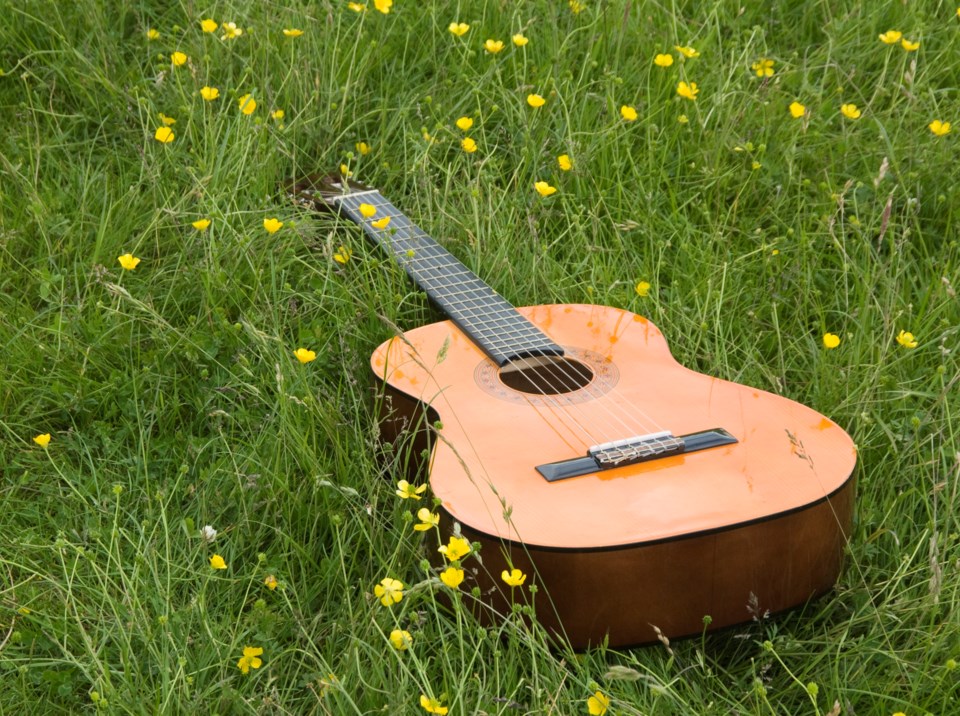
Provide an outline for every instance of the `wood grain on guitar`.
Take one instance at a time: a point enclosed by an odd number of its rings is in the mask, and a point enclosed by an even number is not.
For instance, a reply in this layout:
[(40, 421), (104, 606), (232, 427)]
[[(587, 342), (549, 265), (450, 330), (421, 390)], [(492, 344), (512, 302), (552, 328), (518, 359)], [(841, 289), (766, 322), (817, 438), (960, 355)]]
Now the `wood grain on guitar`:
[[(425, 412), (440, 418), (443, 428), (430, 441), (429, 483), (444, 512), (441, 524), (449, 533), (457, 523), (465, 536), (483, 546), (473, 576), (483, 596), (475, 605), (479, 618), (491, 621), (510, 611), (511, 598), (533, 600), (538, 621), (578, 649), (603, 642), (619, 646), (657, 641), (655, 627), (672, 638), (751, 621), (757, 608), (777, 613), (830, 590), (838, 577), (853, 513), (856, 452), (852, 440), (838, 425), (811, 409), (783, 397), (688, 370), (674, 360), (660, 331), (649, 320), (618, 308), (588, 305), (554, 305), (514, 308), (374, 190), (328, 177), (299, 182), (289, 190), (302, 204), (331, 209), (363, 227), (368, 236), (399, 263), (451, 320), (416, 328), (382, 343), (372, 354), (371, 367), (391, 398), (392, 416), (426, 427)], [(501, 571), (514, 566), (530, 574), (539, 588), (535, 595), (508, 588), (499, 578)], [(389, 215), (385, 229), (372, 223)]]

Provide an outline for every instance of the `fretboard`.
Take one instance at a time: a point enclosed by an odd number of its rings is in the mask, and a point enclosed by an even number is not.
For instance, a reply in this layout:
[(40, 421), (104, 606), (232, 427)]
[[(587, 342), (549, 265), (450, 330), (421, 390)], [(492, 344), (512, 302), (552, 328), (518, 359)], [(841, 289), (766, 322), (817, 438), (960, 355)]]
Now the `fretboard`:
[[(342, 214), (361, 226), (369, 237), (394, 259), (429, 297), (472, 341), (500, 366), (518, 358), (540, 355), (563, 355), (563, 349), (516, 311), (514, 307), (421, 229), (415, 225), (375, 189), (328, 198), (328, 203), (338, 205)], [(372, 217), (363, 216), (360, 209), (361, 204), (369, 204), (377, 210)], [(383, 228), (377, 228), (373, 223), (388, 217), (391, 221)]]

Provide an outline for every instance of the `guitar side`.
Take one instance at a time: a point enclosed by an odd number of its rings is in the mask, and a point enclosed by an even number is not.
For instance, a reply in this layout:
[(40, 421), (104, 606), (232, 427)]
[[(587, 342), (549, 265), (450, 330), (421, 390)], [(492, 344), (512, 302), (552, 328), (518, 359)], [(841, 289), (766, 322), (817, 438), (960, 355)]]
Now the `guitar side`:
[[(855, 446), (843, 430), (814, 411), (779, 396), (693, 372), (675, 363), (660, 332), (647, 319), (619, 309), (559, 304), (517, 310), (591, 369), (593, 379), (579, 390), (555, 396), (524, 393), (506, 386), (491, 362), (449, 321), (418, 328), (381, 345), (370, 359), (375, 373), (398, 399), (407, 395), (410, 407), (427, 403), (443, 423), (433, 447), (429, 477), (432, 490), (442, 502), (442, 525), (448, 532), (456, 520), (468, 538), (482, 543), (482, 565), (473, 562), (486, 609), (506, 613), (512, 593), (499, 579), (501, 569), (518, 566), (540, 586), (535, 605), (539, 621), (578, 647), (599, 643), (609, 634), (614, 646), (654, 641), (653, 624), (670, 637), (702, 632), (704, 615), (712, 617), (710, 629), (748, 621), (756, 610), (775, 612), (795, 606), (831, 588), (841, 568), (843, 548), (852, 517)], [(593, 442), (633, 435), (644, 426), (684, 434), (719, 427), (733, 434), (738, 443), (609, 469), (551, 483), (536, 472), (536, 465), (582, 456)]]

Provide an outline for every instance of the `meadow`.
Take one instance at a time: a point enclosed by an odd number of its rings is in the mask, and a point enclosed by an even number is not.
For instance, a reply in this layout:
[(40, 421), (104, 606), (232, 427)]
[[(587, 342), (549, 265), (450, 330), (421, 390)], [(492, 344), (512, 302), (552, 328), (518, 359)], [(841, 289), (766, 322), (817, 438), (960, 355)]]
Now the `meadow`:
[[(959, 216), (960, 8), (940, 2), (531, 0), (131, 2), (0, 0), (0, 603), (0, 713), (527, 714), (914, 716), (957, 713), (960, 694), (960, 384)], [(830, 417), (850, 433), (859, 448), (857, 516), (835, 592), (787, 614), (757, 617), (735, 630), (643, 648), (573, 652), (515, 613), (498, 625), (481, 627), (464, 606), (469, 586), (451, 587), (425, 557), (438, 544), (435, 529), (415, 530), (433, 506), (430, 494), (398, 496), (404, 452), (377, 442), (369, 354), (393, 333), (442, 319), (420, 292), (353, 227), (293, 205), (281, 187), (291, 178), (333, 169), (375, 187), (514, 304), (591, 303), (622, 307), (648, 317), (663, 331), (678, 362), (694, 370), (788, 396)], [(373, 589), (386, 578), (403, 583), (403, 599), (386, 607)]]

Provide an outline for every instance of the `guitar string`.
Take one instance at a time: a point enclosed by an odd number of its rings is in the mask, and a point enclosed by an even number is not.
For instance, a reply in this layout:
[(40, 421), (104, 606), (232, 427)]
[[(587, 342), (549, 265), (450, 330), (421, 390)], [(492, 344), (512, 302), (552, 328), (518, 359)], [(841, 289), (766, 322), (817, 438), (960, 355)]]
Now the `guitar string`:
[[(556, 394), (562, 394), (562, 386), (554, 387), (549, 379), (543, 382), (547, 387), (543, 387), (538, 381), (532, 380), (530, 384), (540, 398), (550, 407), (563, 411), (585, 436), (588, 444), (596, 444), (597, 437), (575, 416), (570, 414), (570, 406), (574, 403), (573, 399), (551, 394), (548, 388), (553, 388)], [(460, 297), (459, 305), (455, 312), (459, 317), (467, 320), (467, 327), (475, 326), (476, 311), (483, 310), (482, 299), (471, 297)], [(537, 366), (536, 359), (539, 356), (531, 355), (515, 359), (511, 362), (521, 365), (521, 369), (549, 369), (554, 363), (548, 363), (544, 366)], [(424, 270), (428, 272), (439, 271), (439, 267), (429, 266), (417, 266), (416, 273), (422, 280)], [(537, 405), (531, 398), (531, 394), (524, 391), (518, 391), (531, 406)], [(555, 413), (556, 417), (570, 430), (560, 413)], [(481, 306), (471, 305), (466, 305), (465, 301), (474, 304), (480, 302)], [(530, 345), (529, 349), (536, 349), (537, 345)], [(503, 347), (509, 345), (504, 338)]]
[[(374, 238), (395, 256), (401, 259), (398, 262), (411, 273), (413, 278), (424, 288), (433, 289), (443, 285), (443, 279), (446, 274), (440, 273), (443, 267), (424, 263), (424, 252), (422, 246), (419, 257), (414, 248), (414, 257), (399, 257), (404, 252), (404, 246), (432, 240), (421, 230), (421, 236), (416, 235), (411, 229), (417, 228), (394, 207), (378, 202), (373, 206), (383, 210), (400, 224), (405, 220), (408, 225), (399, 227), (407, 236), (399, 235), (399, 231), (391, 237), (378, 234)], [(482, 330), (478, 331), (477, 311), (485, 307), (479, 298), (467, 297), (469, 303), (481, 305), (467, 305), (462, 298), (459, 302), (451, 301), (453, 310), (447, 310), (448, 314), (463, 320), (466, 328), (472, 328), (490, 345), (490, 336), (484, 336)], [(569, 407), (547, 394), (545, 390), (535, 386), (547, 403), (552, 403), (553, 409), (561, 409), (567, 413), (567, 421), (561, 414), (554, 412), (554, 418), (572, 434), (576, 435), (577, 431), (571, 428), (568, 421), (573, 422), (583, 435), (579, 439), (584, 441), (584, 435), (588, 445), (596, 440), (593, 434), (574, 416), (569, 416)], [(507, 348), (509, 344), (505, 339), (497, 338), (492, 348), (501, 352), (500, 348)], [(527, 395), (522, 393), (529, 404), (534, 406), (541, 418), (549, 423), (548, 419)], [(359, 205), (352, 201), (347, 207), (357, 213)], [(483, 285), (489, 293), (491, 288), (475, 277), (472, 279)], [(527, 368), (532, 366), (532, 359), (522, 359)], [(530, 323), (529, 330), (535, 333), (541, 333)], [(456, 264), (465, 269), (452, 255), (447, 254)], [(567, 445), (574, 449), (569, 439), (562, 436)], [(441, 252), (446, 251), (437, 243), (435, 249)], [(427, 253), (426, 259), (440, 258)], [(505, 305), (515, 312), (515, 309), (504, 301)], [(559, 433), (555, 424), (553, 429)], [(543, 340), (550, 341), (543, 335)], [(523, 318), (516, 313), (517, 318)]]
[[(557, 383), (547, 383), (558, 395), (565, 396), (564, 387), (578, 383), (579, 375), (564, 361), (547, 362), (546, 371)], [(646, 423), (635, 414), (631, 414), (618, 401), (613, 401), (613, 405), (621, 410), (623, 419), (604, 405), (611, 417), (617, 420), (628, 433), (623, 437), (633, 437), (632, 429), (627, 421), (632, 419), (639, 426), (638, 435), (644, 432), (652, 432)], [(466, 269), (458, 260), (411, 222), (400, 212), (385, 200), (380, 206), (407, 223), (406, 229), (415, 229), (419, 231), (423, 238), (433, 243), (436, 248), (447, 255), (454, 265)], [(473, 275), (471, 281), (475, 281), (501, 301), (508, 308), (509, 312), (532, 330), (539, 334), (549, 341), (548, 337), (480, 279)], [(580, 389), (586, 394), (595, 400), (604, 394), (597, 391), (596, 387), (589, 384)], [(472, 312), (483, 311), (487, 308), (479, 298), (469, 297), (471, 302), (480, 306), (472, 305), (468, 307)], [(660, 427), (656, 420), (652, 419), (646, 412), (636, 406), (632, 406), (635, 412), (640, 414), (654, 425)], [(567, 405), (576, 403), (573, 397), (561, 397)], [(522, 359), (525, 368), (535, 367), (530, 360)], [(427, 268), (440, 270), (442, 267), (427, 266)], [(547, 394), (542, 389), (540, 394)]]
[[(422, 269), (429, 270), (439, 269), (439, 267), (425, 266), (417, 266), (413, 261), (400, 261), (401, 265), (410, 265), (409, 269), (415, 280), (422, 284), (427, 283), (423, 278), (439, 280), (440, 276), (426, 277), (422, 274)], [(387, 210), (387, 213), (391, 218), (400, 217), (408, 222), (412, 228), (413, 226), (405, 216), (394, 207), (390, 207), (384, 198), (384, 202), (377, 202), (373, 195), (369, 198), (374, 201), (375, 208), (379, 208)], [(586, 442), (588, 446), (591, 444), (597, 444), (597, 440), (590, 430), (585, 427), (581, 422), (574, 417), (570, 416), (574, 423), (587, 438)], [(382, 248), (390, 251), (395, 256), (399, 255), (394, 244), (395, 242), (385, 245), (383, 239), (388, 238), (381, 234), (375, 234), (373, 237), (377, 243), (383, 245)], [(353, 195), (347, 195), (341, 200), (345, 204), (347, 204), (346, 208), (350, 209), (353, 213), (358, 213), (359, 203), (352, 199)], [(540, 391), (542, 395), (548, 402), (552, 402), (554, 408), (558, 407), (568, 412), (569, 413), (568, 405), (565, 405), (547, 395), (545, 391), (541, 389)], [(565, 428), (575, 435), (576, 433), (559, 414), (555, 414), (555, 416)], [(576, 449), (570, 444), (569, 439), (562, 438), (563, 437), (554, 425), (553, 429), (572, 449)], [(462, 306), (466, 310), (470, 310), (471, 313), (475, 313), (477, 307), (473, 306)], [(525, 394), (521, 393), (529, 404), (533, 405), (533, 401)], [(372, 194), (379, 196), (379, 192), (364, 192), (365, 195)], [(365, 224), (361, 213), (361, 218), (359, 222), (365, 229)], [(538, 408), (537, 412), (543, 419), (549, 423)], [(522, 361), (529, 367), (531, 361), (527, 360)], [(463, 315), (463, 311), (458, 311), (465, 320), (469, 318)], [(430, 239), (424, 233), (424, 237), (414, 237), (417, 238), (423, 238)], [(445, 251), (438, 244), (437, 245), (438, 250)], [(357, 217), (350, 217), (355, 221), (357, 221)], [(401, 240), (406, 242), (408, 239), (401, 238)], [(536, 331), (535, 326), (534, 328), (531, 323), (531, 328)], [(508, 306), (515, 311), (509, 304), (505, 304)], [(402, 221), (398, 219), (398, 225)], [(476, 280), (481, 283), (483, 283), (477, 278)], [(569, 404), (571, 400), (565, 401)], [(431, 288), (428, 284), (426, 288)], [(504, 347), (506, 347), (506, 343), (503, 343)], [(407, 234), (411, 233), (408, 229)], [(469, 320), (466, 321), (469, 326)], [(491, 290), (488, 286), (487, 290)], [(493, 349), (497, 349), (495, 345)], [(408, 227), (402, 227), (406, 229)]]
[[(549, 376), (545, 384), (557, 393), (552, 395), (531, 380), (531, 384), (539, 390), (540, 396), (545, 402), (551, 403), (554, 409), (563, 410), (579, 429), (593, 445), (600, 444), (606, 440), (599, 439), (577, 418), (569, 415), (571, 407), (575, 407), (576, 401), (565, 393), (569, 386), (578, 384), (580, 376), (567, 369), (564, 361), (550, 361), (544, 366), (540, 366)], [(420, 229), (421, 237), (411, 230), (417, 227), (375, 190), (363, 191), (363, 200), (369, 199), (374, 208), (384, 210), (386, 215), (397, 222), (392, 236), (396, 237), (402, 229), (407, 236), (401, 236), (400, 240), (405, 243), (410, 243), (420, 240), (434, 241)], [(505, 358), (507, 354), (501, 350), (509, 345), (504, 338), (491, 340), (491, 336), (485, 336), (482, 328), (477, 330), (476, 326), (477, 310), (490, 309), (479, 297), (461, 297), (459, 312), (469, 327), (473, 319), (474, 332), (494, 350), (500, 352)], [(598, 403), (599, 407), (608, 414), (605, 418), (608, 430), (612, 426), (611, 419), (617, 422), (626, 430), (626, 434), (611, 433), (626, 438), (633, 437), (633, 429), (623, 418), (631, 419), (641, 426), (637, 434), (651, 431), (636, 415), (632, 415), (615, 399), (611, 404), (623, 413), (623, 417), (619, 416), (604, 403)], [(431, 280), (443, 284), (444, 279), (450, 276), (442, 274), (424, 277), (423, 271), (441, 272), (444, 267), (440, 265), (434, 266), (423, 262), (423, 257), (417, 259), (416, 254), (409, 260), (399, 262), (408, 269), (418, 283), (424, 284)], [(533, 338), (538, 339), (537, 333), (551, 345), (551, 340), (507, 302), (502, 301), (521, 322), (521, 326), (528, 325), (534, 332)], [(438, 244), (434, 244), (441, 253), (438, 257), (427, 254), (426, 258), (439, 260), (444, 258), (444, 252), (454, 262), (446, 268), (454, 266), (466, 268)], [(348, 208), (357, 214), (361, 201), (357, 202), (357, 194), (343, 195), (341, 201), (345, 203), (349, 201)], [(533, 355), (510, 361), (521, 364), (521, 369), (531, 369), (536, 367)], [(603, 393), (597, 393), (590, 382), (580, 390), (595, 400), (601, 397)], [(503, 299), (474, 274), (470, 281), (475, 281), (492, 294), (495, 299)], [(396, 249), (392, 240), (382, 247), (389, 250), (396, 258), (400, 259), (400, 254)], [(554, 412), (554, 416), (568, 430), (575, 434), (560, 414)], [(633, 405), (634, 410), (641, 413), (649, 420), (650, 416)], [(381, 233), (375, 236), (379, 244), (384, 244)], [(480, 305), (465, 305), (464, 300), (474, 304)], [(469, 289), (468, 292), (475, 292), (481, 289)], [(464, 311), (468, 311), (473, 315), (465, 316)], [(538, 409), (538, 413), (545, 421), (546, 419)], [(528, 403), (533, 406), (534, 402), (528, 399)], [(426, 284), (426, 288), (437, 289)], [(529, 347), (536, 350), (536, 344)], [(489, 323), (489, 321), (480, 321), (480, 323)], [(519, 390), (523, 396), (528, 395)], [(426, 248), (433, 248), (428, 244)], [(473, 274), (467, 270), (466, 274)]]
[[(548, 362), (544, 365), (532, 366), (533, 358), (514, 361), (526, 368), (533, 367), (544, 372), (544, 379), (547, 385), (554, 388), (554, 393), (560, 394), (560, 398), (550, 398), (555, 406), (559, 402), (568, 407), (576, 402), (573, 396), (568, 396), (563, 389), (577, 383), (580, 377), (572, 365), (562, 360)], [(640, 429), (634, 433), (631, 426), (612, 411), (607, 411), (609, 415), (618, 420), (622, 429), (615, 433), (618, 437), (629, 437), (635, 434), (639, 434), (648, 429), (637, 417), (626, 412), (618, 403), (614, 402), (615, 406), (621, 409), (627, 419), (631, 418), (641, 425)], [(516, 318), (528, 326), (530, 331), (539, 332), (545, 341), (549, 339), (512, 307), (504, 301), (502, 302)], [(468, 307), (472, 313), (477, 310), (483, 311), (487, 309), (482, 298), (468, 296), (472, 305)], [(604, 394), (593, 385), (579, 387), (585, 394), (595, 399)], [(471, 280), (480, 284), (487, 292), (492, 293), (498, 300), (503, 301), (491, 288), (474, 276)], [(464, 268), (456, 259), (447, 253), (448, 258), (454, 265)], [(590, 437), (595, 445), (602, 441), (591, 434)], [(546, 395), (548, 391), (540, 389), (540, 395)], [(435, 244), (438, 251), (445, 252), (443, 248)], [(429, 269), (440, 268), (427, 263)], [(433, 240), (424, 235), (427, 240), (432, 242)], [(535, 382), (533, 387), (540, 388)], [(649, 420), (651, 416), (643, 414)]]
[[(556, 408), (562, 409), (569, 415), (570, 407), (576, 407), (576, 402), (564, 392), (566, 385), (576, 384), (578, 377), (565, 367), (563, 361), (555, 361), (548, 364), (555, 380), (559, 378), (558, 384), (548, 384), (550, 388), (557, 392), (553, 395), (549, 394), (534, 383), (540, 393), (540, 397), (549, 402)], [(399, 229), (403, 229), (408, 236), (401, 236), (400, 240), (406, 243), (414, 239), (426, 239), (433, 242), (421, 229), (422, 236), (417, 236), (409, 230), (417, 228), (405, 216), (377, 192), (370, 192), (374, 195), (369, 196), (375, 208), (385, 210), (387, 215), (401, 224), (405, 222), (407, 226), (395, 227), (394, 238), (399, 234)], [(619, 416), (604, 403), (597, 404), (606, 414), (607, 429), (611, 428), (611, 419), (619, 423), (622, 428), (626, 430), (626, 435), (622, 432), (611, 432), (611, 435), (619, 436), (625, 438), (633, 437), (633, 429), (624, 418), (632, 419), (640, 425), (640, 429), (636, 434), (652, 431), (635, 415), (631, 415), (617, 401), (613, 401), (612, 405), (620, 409), (624, 417)], [(424, 277), (421, 272), (422, 268), (428, 271), (439, 271), (442, 267), (426, 265), (418, 265), (416, 261), (400, 261), (401, 265), (412, 264), (410, 270), (418, 282), (424, 283), (423, 278), (434, 279), (442, 283), (443, 275)], [(588, 446), (606, 442), (601, 438), (597, 438), (591, 430), (575, 417), (570, 416), (572, 420), (589, 439)], [(508, 303), (504, 301), (504, 303), (516, 317), (522, 322), (529, 325), (533, 330), (549, 340), (541, 331), (531, 324)], [(532, 356), (514, 360), (513, 362), (519, 362), (525, 368), (535, 368)], [(596, 399), (601, 396), (589, 384), (582, 389), (590, 397)], [(476, 311), (488, 308), (482, 304), (478, 306), (460, 306), (465, 310), (469, 310), (476, 318)], [(474, 276), (474, 278), (497, 298), (503, 300), (491, 288)], [(394, 255), (399, 257), (399, 254), (392, 242), (383, 248), (390, 250)], [(455, 258), (449, 255), (453, 261), (452, 265), (464, 268)], [(359, 205), (353, 206), (354, 201), (351, 201), (350, 209), (357, 213)], [(479, 331), (481, 338), (486, 338), (488, 345), (492, 342)], [(507, 342), (501, 339), (493, 343), (502, 343), (505, 347)], [(472, 303), (479, 302), (479, 299), (470, 298)], [(382, 235), (376, 235), (375, 239), (380, 239)], [(446, 251), (437, 244), (440, 251)], [(350, 199), (349, 194), (343, 201)], [(644, 412), (640, 410), (646, 417), (650, 419)], [(492, 348), (497, 349), (496, 344)], [(463, 311), (459, 311), (462, 316)], [(501, 354), (506, 356), (506, 352)]]

